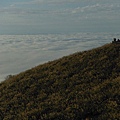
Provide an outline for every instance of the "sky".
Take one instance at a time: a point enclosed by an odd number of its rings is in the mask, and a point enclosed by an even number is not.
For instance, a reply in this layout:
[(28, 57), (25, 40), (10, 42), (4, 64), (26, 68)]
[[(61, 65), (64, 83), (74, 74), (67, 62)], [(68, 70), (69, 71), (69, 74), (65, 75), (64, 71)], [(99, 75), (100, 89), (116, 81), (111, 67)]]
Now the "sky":
[(120, 23), (120, 0), (69, 0), (1, 0), (0, 7), (0, 34), (44, 34), (53, 33), (69, 33), (88, 32), (118, 32), (120, 31), (119, 27)]

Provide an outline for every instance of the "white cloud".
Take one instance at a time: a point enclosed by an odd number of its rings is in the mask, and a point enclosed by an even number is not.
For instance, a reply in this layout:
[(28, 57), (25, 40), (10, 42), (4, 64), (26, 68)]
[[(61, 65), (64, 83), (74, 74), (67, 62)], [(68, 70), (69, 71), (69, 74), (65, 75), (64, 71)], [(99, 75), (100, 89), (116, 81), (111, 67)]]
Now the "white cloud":
[[(103, 12), (103, 16), (106, 12), (108, 13), (112, 12), (116, 12), (120, 11), (120, 4), (116, 3), (99, 3), (99, 2), (94, 4), (90, 4), (89, 0), (84, 0), (89, 2), (83, 2), (86, 4), (83, 6), (79, 6), (82, 0), (78, 1), (80, 0), (60, 0), (62, 1), (54, 0), (31, 0), (33, 1), (23, 2), (15, 3), (11, 5), (12, 6), (6, 8), (2, 8), (0, 9), (0, 13), (5, 13), (23, 15), (41, 14), (48, 15), (52, 14), (56, 15), (57, 14), (58, 16), (64, 14), (68, 15), (73, 14), (73, 15), (76, 14), (84, 14), (85, 16), (90, 13), (91, 14), (93, 13), (97, 15), (97, 13), (99, 13)], [(63, 5), (70, 3), (71, 3), (71, 6), (73, 2), (74, 4), (76, 3), (80, 3), (76, 6), (78, 7), (74, 7), (70, 8), (69, 6), (64, 6), (64, 9), (61, 4), (61, 9), (56, 8), (56, 5), (55, 5), (50, 8), (48, 8), (44, 7), (48, 4), (57, 4), (59, 5), (60, 3), (65, 4)], [(33, 4), (39, 5), (43, 6), (38, 8), (30, 6), (28, 5), (31, 5)], [(28, 6), (24, 7), (22, 6), (27, 4)], [(42, 4), (44, 4), (44, 5), (40, 5)]]
[(97, 4), (83, 6), (81, 7), (77, 7), (68, 11), (74, 16), (78, 16), (78, 19), (83, 19), (81, 20), (90, 19), (94, 19), (95, 21), (95, 19), (99, 20), (97, 19), (104, 20), (109, 20), (107, 19), (115, 21), (113, 20), (118, 19), (119, 19), (120, 5), (115, 3), (102, 4), (96, 3)]
[(116, 10), (117, 11), (120, 7), (119, 5), (115, 4), (96, 4), (92, 5), (88, 5), (83, 7), (78, 7), (73, 10), (72, 13), (82, 13), (83, 12), (90, 13), (93, 12), (91, 13), (96, 12), (94, 13), (99, 12), (103, 12)]
[(39, 35), (0, 35), (0, 69), (0, 74), (3, 78), (4, 80), (5, 76), (6, 76), (10, 74), (15, 74), (35, 66), (41, 63), (56, 59), (63, 56), (68, 55), (75, 52), (80, 51), (86, 50), (91, 48), (100, 46), (106, 43), (108, 43), (112, 41), (111, 38), (115, 37), (114, 36), (119, 38), (120, 36), (120, 34), (97, 33), (79, 33), (75, 34), (59, 34)]

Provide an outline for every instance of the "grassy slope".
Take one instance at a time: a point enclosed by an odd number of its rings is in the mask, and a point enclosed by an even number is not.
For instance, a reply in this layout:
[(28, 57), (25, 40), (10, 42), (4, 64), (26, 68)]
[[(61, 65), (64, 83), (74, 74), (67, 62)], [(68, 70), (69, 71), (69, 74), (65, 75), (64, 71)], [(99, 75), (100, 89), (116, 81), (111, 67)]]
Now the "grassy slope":
[(0, 84), (0, 109), (4, 115), (5, 120), (47, 120), (80, 120), (88, 118), (91, 118), (96, 120), (109, 119), (111, 120), (120, 118), (120, 75), (120, 45), (110, 44), (91, 50), (77, 53), (62, 58), (54, 61), (43, 64), (19, 74), (5, 81)]

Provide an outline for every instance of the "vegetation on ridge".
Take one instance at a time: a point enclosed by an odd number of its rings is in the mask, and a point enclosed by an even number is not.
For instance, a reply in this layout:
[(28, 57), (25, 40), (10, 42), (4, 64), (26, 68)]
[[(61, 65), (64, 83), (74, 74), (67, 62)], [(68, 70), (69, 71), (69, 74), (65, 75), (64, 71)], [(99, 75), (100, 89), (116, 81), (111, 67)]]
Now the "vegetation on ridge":
[(87, 119), (98, 120), (107, 120), (107, 119), (111, 120), (115, 119), (118, 120), (120, 117), (120, 74), (120, 45), (114, 44), (107, 44), (107, 45), (91, 50), (77, 53), (43, 64), (19, 74), (11, 77), (7, 80), (1, 83), (0, 84), (0, 110), (3, 114), (4, 120), (83, 120)]

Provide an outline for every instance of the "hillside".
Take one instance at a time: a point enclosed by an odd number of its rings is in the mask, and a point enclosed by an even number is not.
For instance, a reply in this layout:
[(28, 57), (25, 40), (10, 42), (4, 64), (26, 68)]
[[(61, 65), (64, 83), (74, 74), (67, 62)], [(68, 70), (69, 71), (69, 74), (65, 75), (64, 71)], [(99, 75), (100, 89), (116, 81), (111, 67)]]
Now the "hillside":
[(8, 79), (1, 83), (0, 84), (0, 113), (1, 117), (4, 117), (4, 120), (85, 120), (89, 119), (96, 120), (119, 120), (120, 118), (120, 58), (120, 44), (113, 44), (111, 43), (98, 48), (73, 54), (35, 67), (31, 69), (21, 73), (17, 75), (12, 76)]

